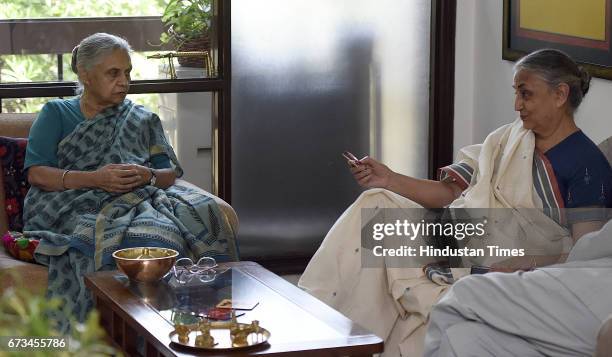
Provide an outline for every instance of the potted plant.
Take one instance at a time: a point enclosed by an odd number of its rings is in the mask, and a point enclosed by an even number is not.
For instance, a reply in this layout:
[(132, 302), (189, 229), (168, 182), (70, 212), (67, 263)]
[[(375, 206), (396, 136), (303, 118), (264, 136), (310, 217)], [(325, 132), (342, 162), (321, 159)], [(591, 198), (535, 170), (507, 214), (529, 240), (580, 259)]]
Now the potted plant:
[[(170, 0), (166, 7), (162, 16), (162, 21), (168, 30), (160, 36), (161, 44), (174, 43), (178, 52), (199, 51), (208, 51), (210, 48), (210, 32), (212, 16), (212, 0)], [(204, 67), (204, 59), (195, 57), (178, 57), (178, 63), (184, 66)]]
[[(104, 331), (99, 322), (99, 314), (95, 309), (90, 312), (84, 324), (78, 323), (72, 319), (72, 327), (68, 335), (60, 334), (55, 323), (49, 316), (60, 307), (60, 301), (56, 299), (48, 299), (43, 296), (32, 294), (25, 286), (26, 282), (22, 282), (14, 273), (2, 274), (0, 278), (3, 282), (9, 280), (15, 282), (15, 286), (0, 293), (0, 336), (11, 336), (16, 337), (3, 341), (8, 345), (0, 346), (0, 356), (21, 356), (26, 355), (40, 357), (52, 356), (57, 357), (98, 356), (122, 356), (115, 348), (109, 345)], [(53, 343), (49, 348), (24, 352), (24, 347), (19, 350), (17, 343), (35, 343), (32, 337), (47, 338), (55, 338), (56, 340), (37, 341), (40, 343)], [(26, 340), (18, 341), (20, 337), (26, 338)], [(10, 348), (6, 351), (2, 348)]]

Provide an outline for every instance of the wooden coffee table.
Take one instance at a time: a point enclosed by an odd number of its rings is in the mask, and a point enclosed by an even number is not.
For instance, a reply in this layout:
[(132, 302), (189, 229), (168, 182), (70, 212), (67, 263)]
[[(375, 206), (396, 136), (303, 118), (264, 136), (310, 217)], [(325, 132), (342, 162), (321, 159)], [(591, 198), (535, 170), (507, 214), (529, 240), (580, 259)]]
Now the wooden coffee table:
[[(205, 351), (182, 346), (171, 343), (169, 335), (174, 329), (170, 321), (145, 298), (138, 296), (117, 271), (96, 272), (85, 277), (85, 284), (92, 291), (96, 305), (101, 315), (101, 323), (113, 341), (129, 355), (140, 355), (137, 348), (137, 342), (140, 335), (144, 340), (144, 356), (182, 356), (205, 355), (243, 355), (325, 355), (329, 356), (352, 355), (370, 355), (383, 352), (383, 340), (348, 319), (338, 312), (256, 263), (250, 262), (227, 263), (240, 277), (232, 286), (233, 293), (259, 303), (252, 311), (248, 311), (237, 320), (248, 322), (259, 319), (261, 326), (270, 331), (271, 337), (267, 343), (242, 350), (228, 351)], [(149, 294), (155, 295), (157, 288), (153, 285), (147, 288)]]

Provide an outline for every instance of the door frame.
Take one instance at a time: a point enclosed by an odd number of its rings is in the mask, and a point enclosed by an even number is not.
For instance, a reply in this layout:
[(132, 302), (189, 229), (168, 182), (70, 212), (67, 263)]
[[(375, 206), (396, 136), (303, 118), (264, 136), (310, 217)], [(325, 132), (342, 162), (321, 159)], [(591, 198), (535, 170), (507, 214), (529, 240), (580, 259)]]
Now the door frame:
[(431, 37), (430, 52), (430, 86), (429, 129), (428, 173), (430, 179), (436, 179), (438, 168), (445, 166), (453, 162), (454, 109), (455, 75), (455, 48), (456, 16), (457, 0), (433, 0), (431, 10), (431, 26), (430, 33)]

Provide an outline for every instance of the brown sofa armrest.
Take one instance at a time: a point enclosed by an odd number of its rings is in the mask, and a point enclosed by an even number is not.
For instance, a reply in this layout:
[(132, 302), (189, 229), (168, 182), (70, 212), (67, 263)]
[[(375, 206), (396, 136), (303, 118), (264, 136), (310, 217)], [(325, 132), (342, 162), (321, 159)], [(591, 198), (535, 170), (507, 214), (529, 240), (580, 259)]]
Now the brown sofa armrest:
[(180, 179), (176, 179), (175, 183), (198, 191), (204, 194), (213, 198), (217, 203), (220, 209), (225, 215), (229, 222), (235, 234), (237, 234), (239, 226), (239, 222), (238, 217), (234, 209), (226, 202), (222, 199), (206, 191), (199, 187), (184, 180)]
[(9, 288), (16, 286), (23, 287), (36, 295), (44, 296), (47, 287), (48, 271), (46, 266), (20, 261), (12, 257), (5, 251), (4, 247), (0, 245), (0, 275), (2, 282), (0, 285), (0, 295)]
[(36, 113), (0, 113), (0, 130), (1, 136), (20, 138), (27, 138), (29, 134), (30, 128), (37, 115)]

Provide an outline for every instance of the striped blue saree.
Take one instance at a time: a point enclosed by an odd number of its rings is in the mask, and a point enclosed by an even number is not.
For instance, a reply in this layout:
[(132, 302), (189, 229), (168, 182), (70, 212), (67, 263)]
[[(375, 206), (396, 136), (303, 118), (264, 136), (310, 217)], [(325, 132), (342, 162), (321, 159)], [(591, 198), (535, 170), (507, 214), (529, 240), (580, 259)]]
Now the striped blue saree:
[[(137, 246), (155, 246), (175, 249), (184, 257), (196, 259), (202, 256), (210, 256), (220, 261), (238, 260), (238, 253), (234, 233), (227, 219), (212, 198), (180, 185), (175, 185), (165, 190), (150, 186), (144, 186), (125, 194), (116, 194), (97, 189), (70, 190), (50, 192), (32, 186), (25, 199), (24, 207), (25, 235), (41, 240), (35, 254), (36, 261), (49, 267), (48, 297), (59, 297), (64, 303), (63, 313), (57, 316), (65, 332), (68, 327), (67, 321), (61, 316), (71, 313), (82, 322), (93, 303), (83, 283), (83, 274), (101, 270), (115, 269), (112, 253), (118, 249)], [(58, 146), (59, 169), (91, 171), (112, 163), (130, 163), (149, 166), (154, 155), (166, 154), (179, 177), (182, 171), (172, 148), (166, 141), (159, 117), (125, 99), (122, 104), (106, 110), (92, 118), (81, 123)]]

